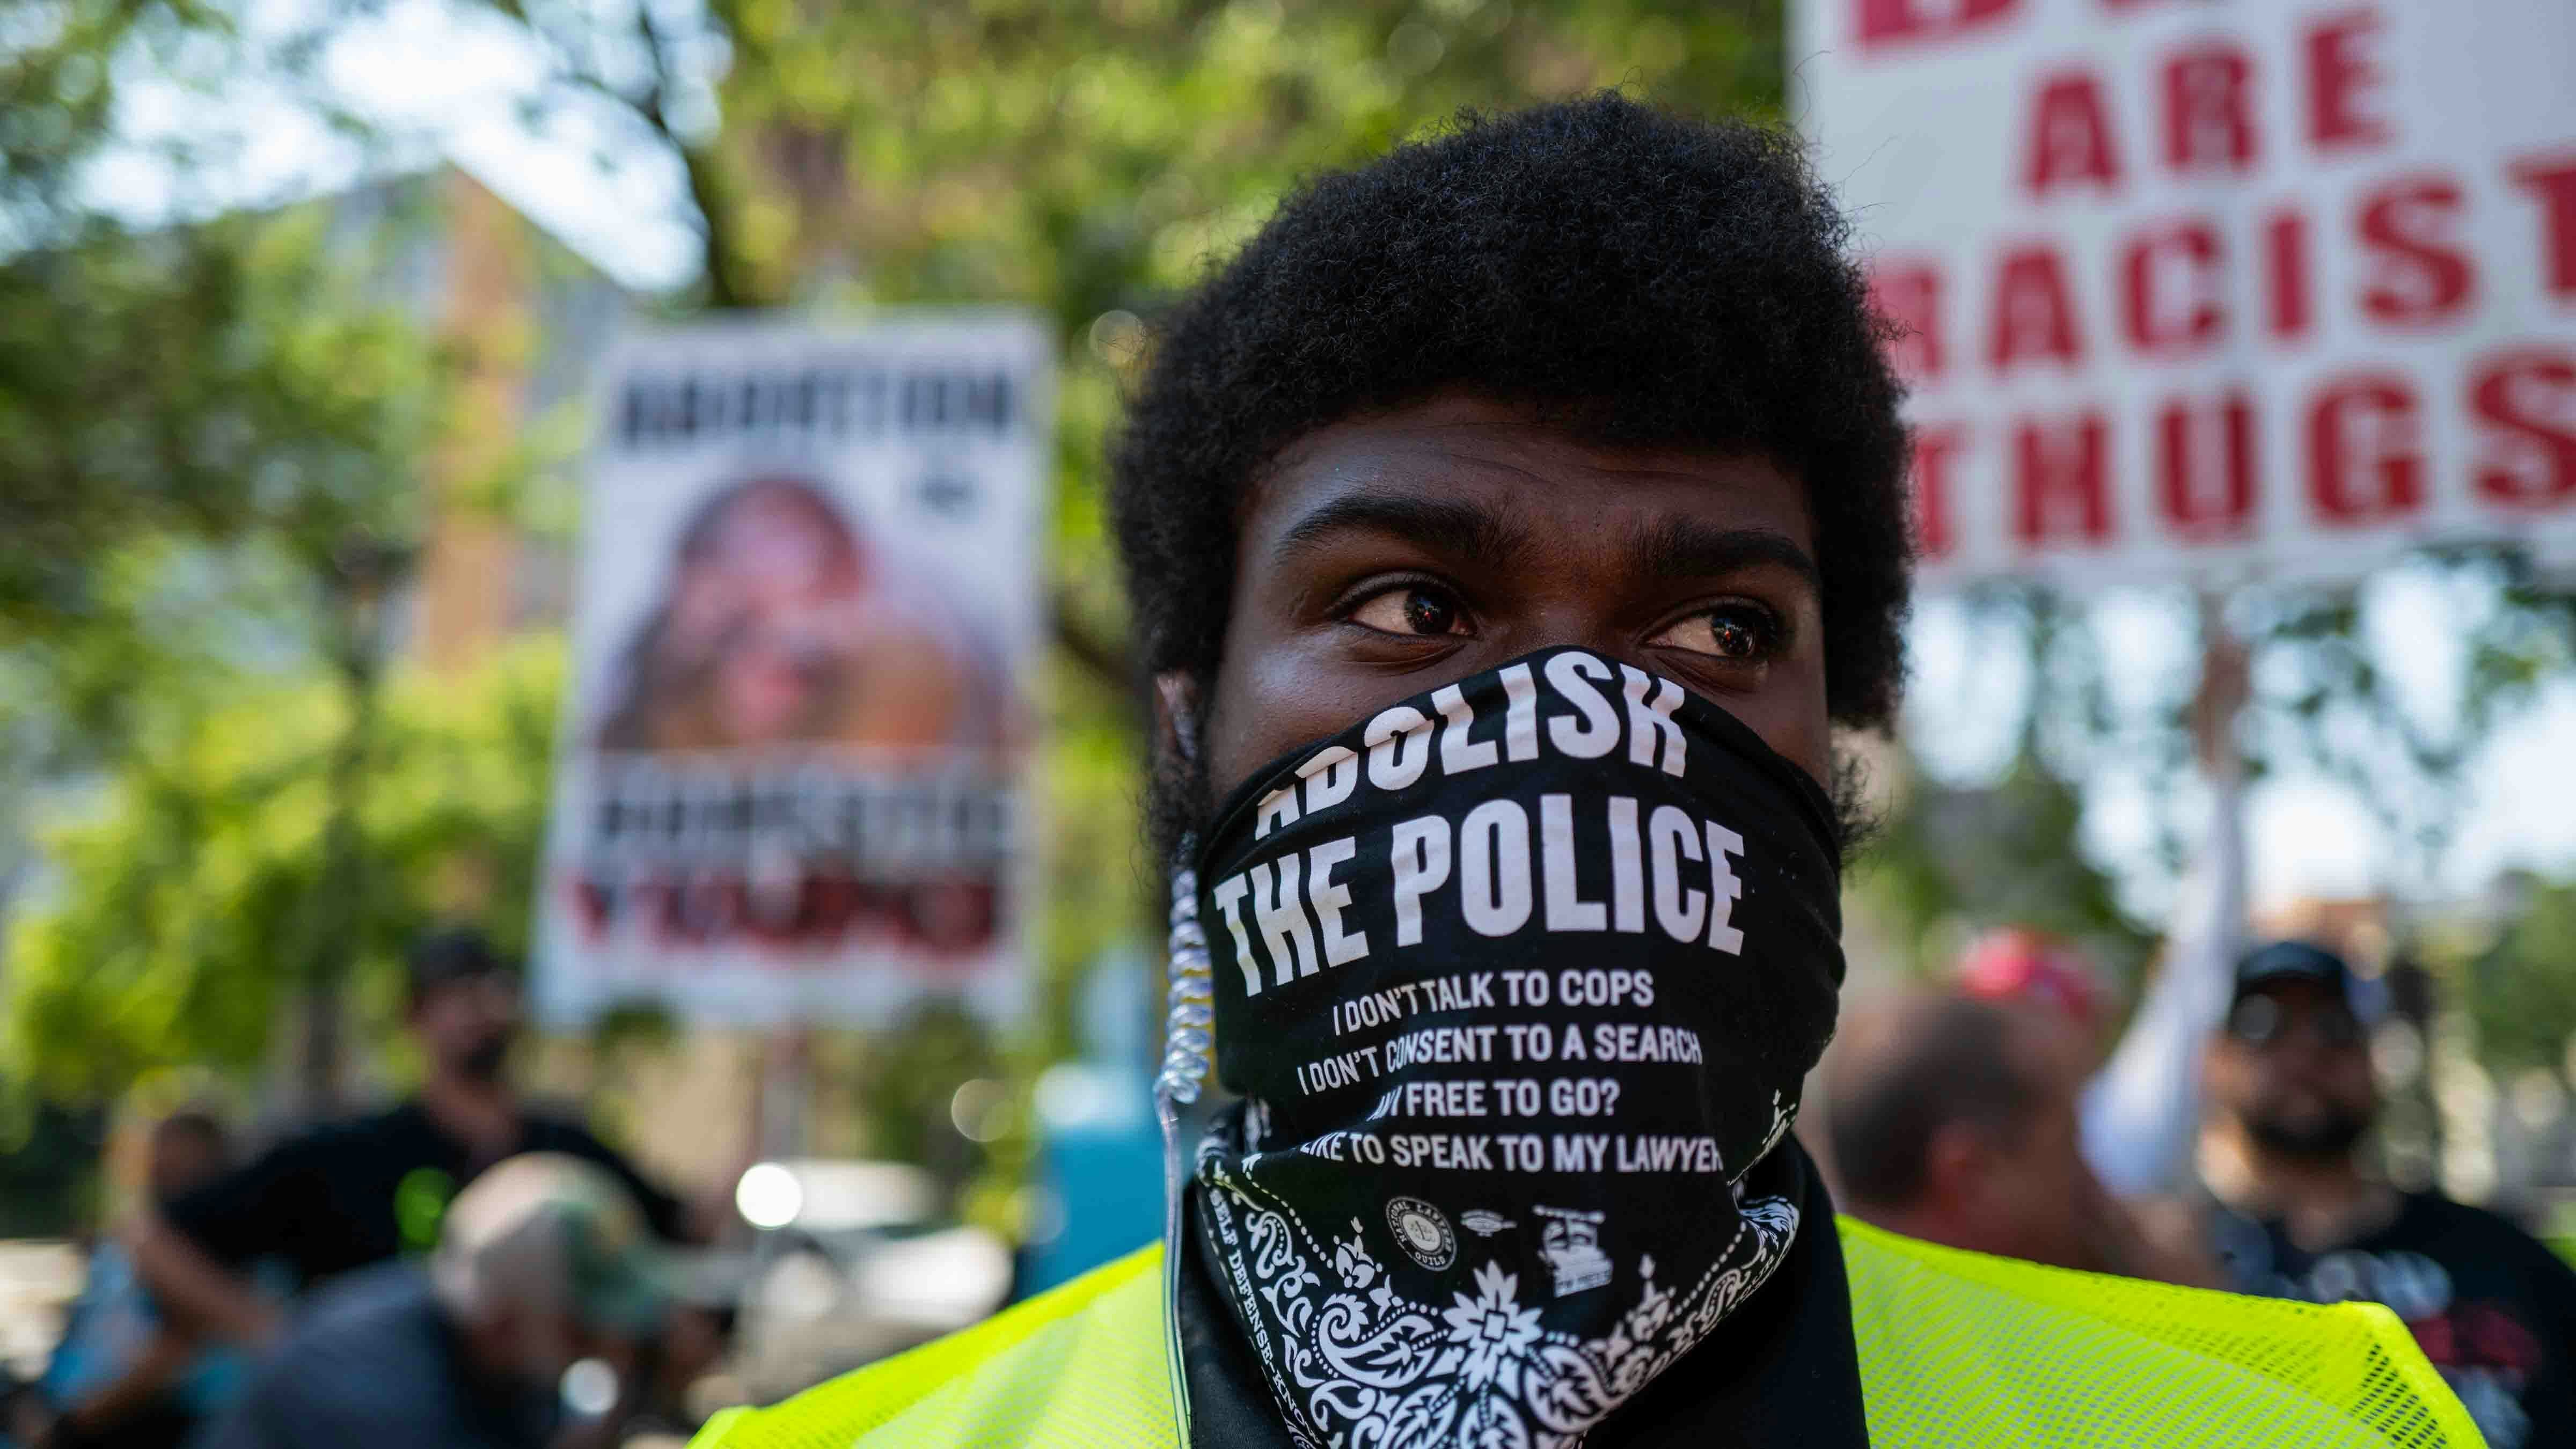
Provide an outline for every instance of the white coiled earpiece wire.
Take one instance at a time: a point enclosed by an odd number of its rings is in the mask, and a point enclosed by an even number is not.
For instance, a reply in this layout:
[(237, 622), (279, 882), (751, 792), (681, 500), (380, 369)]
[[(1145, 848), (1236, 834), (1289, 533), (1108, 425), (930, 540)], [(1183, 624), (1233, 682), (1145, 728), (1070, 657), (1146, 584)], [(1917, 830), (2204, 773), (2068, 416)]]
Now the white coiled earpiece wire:
[[(1188, 1445), (1190, 1418), (1187, 1386), (1176, 1320), (1180, 1267), (1184, 1246), (1189, 1161), (1182, 1142), (1182, 1112), (1200, 1101), (1213, 1065), (1213, 995), (1210, 952), (1198, 915), (1196, 872), (1185, 864), (1172, 871), (1167, 953), (1168, 1001), (1164, 1055), (1155, 1083), (1156, 1112), (1163, 1140), (1166, 1205), (1164, 1280), (1167, 1364), (1181, 1444)], [(1185, 839), (1179, 856), (1183, 862), (1195, 858), (1195, 843)]]

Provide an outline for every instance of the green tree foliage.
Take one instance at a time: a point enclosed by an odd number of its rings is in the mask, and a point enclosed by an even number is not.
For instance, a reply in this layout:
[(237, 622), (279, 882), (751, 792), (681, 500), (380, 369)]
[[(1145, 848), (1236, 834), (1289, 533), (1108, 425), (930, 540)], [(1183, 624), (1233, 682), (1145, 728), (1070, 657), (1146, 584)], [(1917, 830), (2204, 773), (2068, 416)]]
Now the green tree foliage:
[(223, 31), (217, 16), (205, 5), (134, 0), (31, 0), (12, 7), (0, 35), (0, 248), (10, 252), (59, 242), (87, 220), (75, 194), (84, 167), (107, 145), (120, 91), (117, 58), (127, 55), (165, 67), (173, 52)]
[[(336, 809), (330, 774), (352, 702), (328, 681), (309, 677), (246, 688), (225, 705), (200, 713), (121, 764), (102, 793), (55, 827), (46, 843), (55, 885), (13, 923), (7, 945), (7, 1060), (46, 1092), (69, 1101), (113, 1095), (154, 1071), (196, 1064), (251, 1073), (262, 1065), (298, 975), (280, 958), (281, 944), (300, 940), (328, 864), (322, 843)], [(388, 684), (368, 763), (369, 787), (355, 828), (369, 883), (348, 923), (355, 982), (378, 1028), (392, 1023), (401, 948), (415, 933), (467, 902), (504, 933), (523, 930), (543, 831), (546, 783), (561, 675), (560, 643), (543, 637), (525, 642), (462, 682), (403, 674)]]
[[(198, 83), (290, 75), (296, 61), (238, 39), (226, 8), (183, 0), (30, 0), (0, 22), (0, 477), (0, 647), (51, 645), (92, 625), (130, 625), (109, 582), (129, 550), (171, 538), (223, 544), (256, 529), (316, 558), (344, 552), (352, 536), (385, 532), (404, 502), (403, 467), (433, 419), (438, 392), (422, 386), (426, 354), (349, 253), (365, 251), (368, 238), (325, 233), (330, 218), (311, 212), (138, 220), (106, 208), (97, 168), (103, 160), (144, 161), (112, 131), (120, 97), (140, 79), (176, 93)], [(155, 149), (171, 175), (211, 161), (212, 139)]]
[[(2254, 737), (2257, 764), (2298, 761), (2348, 786), (2412, 857), (2405, 863), (2428, 871), (2446, 849), (2472, 796), (2460, 776), (2497, 729), (2533, 703), (2543, 687), (2576, 668), (2576, 597), (2564, 577), (2546, 577), (2511, 549), (2462, 548), (2420, 556), (2368, 589), (2287, 593), (2253, 614), (2269, 664), (2268, 719)], [(2437, 698), (2409, 695), (2384, 616), (2402, 609), (2430, 614), (2459, 654)]]
[[(49, 707), (91, 730), (126, 723), (143, 698), (123, 686), (149, 654), (104, 660), (90, 651), (152, 650), (186, 664), (275, 663), (295, 650), (329, 655), (351, 646), (333, 635), (341, 611), (317, 609), (406, 547), (422, 519), (417, 463), (441, 427), (446, 367), (438, 350), (398, 308), (381, 299), (322, 209), (232, 218), (143, 237), (105, 229), (59, 248), (24, 253), (0, 263), (0, 467), (13, 483), (0, 497), (0, 647), (50, 685)], [(266, 631), (224, 633), (223, 604), (276, 624)]]
[(2468, 1010), (2475, 1025), (2480, 1059), (2501, 1077), (2535, 1068), (2564, 1073), (2576, 1044), (2576, 881), (2533, 886), (2521, 909), (2494, 944), (2473, 961), (2466, 975)]
[(105, 232), (0, 265), (0, 468), (19, 481), (0, 510), (0, 673), (22, 684), (0, 708), (13, 779), (122, 765), (148, 773), (212, 725), (200, 714), (236, 694), (317, 669), (341, 695), (330, 770), (323, 870), (291, 926), (268, 939), (268, 962), (318, 992), (315, 1082), (333, 1068), (328, 1028), (364, 883), (353, 832), (365, 782), (386, 608), (410, 561), (425, 512), (420, 464), (442, 428), (449, 368), (437, 346), (372, 287), (320, 208), (280, 216), (233, 218), (147, 238)]
[[(1905, 787), (1858, 881), (1863, 899), (1920, 969), (1936, 969), (1973, 926), (2021, 921), (2095, 941), (2099, 958), (2118, 969), (2138, 962), (2163, 923), (2132, 919), (2081, 843), (2081, 818), (2103, 781), (2116, 777), (2149, 807), (2163, 866), (2179, 870), (2204, 825), (2188, 775), (2195, 767), (2197, 669), (2189, 658), (2164, 677), (2140, 681), (2135, 661), (2115, 659), (2093, 602), (2036, 586), (1988, 585), (1962, 601), (1978, 671), (1964, 682), (1978, 705), (2011, 720), (2016, 749), (2003, 775), (1991, 785)], [(2251, 658), (2247, 703), (2228, 733), (2249, 781), (2292, 770), (2340, 783), (2381, 824), (2395, 880), (2432, 881), (2474, 792), (2462, 777), (2494, 734), (2576, 664), (2576, 597), (2508, 549), (2428, 551), (2356, 587), (2260, 586), (2243, 589), (2224, 611), (2228, 628)], [(2162, 600), (2177, 629), (2188, 629), (2194, 603), (2177, 593)], [(2026, 667), (2029, 688), (2015, 693), (2004, 654)], [(2115, 666), (2128, 673), (2126, 691), (2113, 688)]]
[(270, 218), (232, 218), (162, 237), (105, 236), (0, 263), (0, 470), (13, 479), (0, 513), (0, 671), (25, 684), (0, 700), (21, 775), (109, 760), (224, 675), (327, 661), (346, 669), (372, 650), (368, 609), (396, 581), (422, 517), (417, 465), (441, 424), (446, 368), (438, 351), (402, 313), (370, 297), (317, 210)]
[(1916, 975), (1940, 976), (1976, 933), (2009, 925), (2033, 928), (2075, 943), (2118, 980), (2134, 980), (2152, 945), (2153, 936), (2121, 908), (2109, 877), (2086, 858), (2080, 843), (2082, 794), (2025, 751), (1995, 785), (1969, 788), (1944, 787), (1919, 777), (1900, 782), (1897, 799), (1850, 879), (1856, 901), (1891, 938), (1902, 968)]
[[(140, 218), (105, 206), (101, 162), (155, 160), (183, 182), (221, 166), (220, 136), (149, 147), (116, 132), (120, 89), (279, 85), (309, 70), (315, 31), (300, 26), (246, 39), (238, 7), (173, 0), (38, 0), (0, 20), (0, 473), (0, 771), (0, 904), (27, 872), (24, 842), (34, 795), (87, 772), (120, 776), (118, 790), (189, 789), (183, 761), (220, 735), (241, 697), (283, 698), (296, 680), (319, 675), (340, 698), (302, 711), (282, 737), (331, 721), (319, 874), (299, 901), (266, 900), (264, 968), (313, 994), (315, 1081), (329, 1077), (337, 988), (350, 963), (366, 882), (357, 846), (386, 617), (425, 523), (421, 464), (444, 431), (453, 363), (385, 283), (402, 233), (319, 204), (200, 217), (184, 212), (192, 187), (176, 185), (156, 215)], [(177, 992), (166, 1005), (175, 1034), (202, 1020), (220, 1056), (235, 1006)], [(118, 947), (129, 962), (185, 949), (137, 915)], [(202, 816), (162, 816), (164, 828), (215, 828), (225, 802), (207, 797)], [(100, 1021), (94, 1031), (154, 1037), (149, 1023)], [(327, 2), (310, 8), (318, 26), (355, 12)], [(182, 834), (158, 842), (184, 860), (198, 853)], [(84, 1017), (52, 1022), (76, 1050)], [(129, 868), (92, 855), (74, 870)]]

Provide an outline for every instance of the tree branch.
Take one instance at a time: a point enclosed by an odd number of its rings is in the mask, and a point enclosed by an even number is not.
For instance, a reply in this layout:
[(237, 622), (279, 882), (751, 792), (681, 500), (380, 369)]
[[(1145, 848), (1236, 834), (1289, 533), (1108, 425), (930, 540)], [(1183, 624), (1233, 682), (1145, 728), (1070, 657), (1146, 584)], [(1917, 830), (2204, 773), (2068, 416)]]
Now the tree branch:
[(672, 129), (665, 104), (672, 82), (667, 47), (649, 0), (639, 0), (635, 14), (638, 36), (652, 62), (652, 80), (636, 109), (681, 162), (692, 202), (700, 214), (703, 264), (710, 308), (732, 311), (760, 304), (733, 222), (732, 188), (721, 161), (709, 144), (687, 142)]
[[(649, 77), (640, 94), (615, 84), (581, 61), (579, 49), (515, 0), (490, 0), (496, 10), (519, 23), (551, 56), (549, 83), (596, 96), (633, 115), (668, 154), (680, 164), (701, 235), (701, 267), (706, 280), (708, 306), (719, 311), (755, 307), (770, 300), (760, 295), (733, 218), (735, 189), (722, 157), (711, 144), (690, 141), (677, 133), (669, 118), (669, 97), (675, 84), (668, 41), (650, 3), (638, 3), (634, 31), (650, 65)], [(725, 7), (710, 5), (710, 16), (722, 17)]]

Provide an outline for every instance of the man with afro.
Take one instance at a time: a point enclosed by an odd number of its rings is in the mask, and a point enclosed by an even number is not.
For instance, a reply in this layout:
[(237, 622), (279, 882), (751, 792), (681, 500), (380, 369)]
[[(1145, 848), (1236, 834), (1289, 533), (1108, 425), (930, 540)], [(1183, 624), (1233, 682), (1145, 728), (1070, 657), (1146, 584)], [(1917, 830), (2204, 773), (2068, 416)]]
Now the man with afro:
[[(1112, 456), (1114, 523), (1158, 708), (1150, 793), (1155, 850), (1172, 879), (1172, 1033), (1159, 1090), (1169, 1141), (1170, 1234), (1159, 1244), (958, 1335), (704, 1431), (722, 1449), (921, 1445), (1465, 1446), (2270, 1444), (2468, 1446), (2479, 1441), (2401, 1326), (2381, 1309), (2259, 1303), (1941, 1249), (1840, 1219), (1788, 1126), (1839, 990), (1838, 865), (1856, 837), (1835, 732), (1887, 726), (1898, 702), (1908, 590), (1907, 435), (1847, 223), (1791, 138), (1749, 125), (1701, 123), (1608, 94), (1459, 124), (1290, 197), (1252, 243), (1166, 316)], [(1529, 1105), (1498, 1031), (1592, 1059), (1548, 1084), (1546, 1115), (1593, 1114), (1609, 1134), (1512, 1137)]]

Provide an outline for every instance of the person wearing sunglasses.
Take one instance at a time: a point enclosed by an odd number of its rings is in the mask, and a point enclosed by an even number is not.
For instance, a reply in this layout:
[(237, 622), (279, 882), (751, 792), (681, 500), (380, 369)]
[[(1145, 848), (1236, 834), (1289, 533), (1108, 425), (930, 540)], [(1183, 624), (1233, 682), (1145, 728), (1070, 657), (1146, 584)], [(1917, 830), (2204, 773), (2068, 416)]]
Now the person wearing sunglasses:
[(2243, 1292), (2322, 1303), (2382, 1302), (2403, 1319), (2496, 1449), (2576, 1443), (2576, 1273), (2508, 1219), (2433, 1191), (2401, 1192), (2377, 1174), (2365, 1143), (2381, 1109), (2370, 1052), (2378, 983), (2357, 978), (2340, 955), (2310, 942), (2276, 941), (2257, 947), (2238, 962), (2230, 1011), (2205, 1052), (2203, 1085), (2214, 1115), (2202, 1162), (2209, 1203), (2210, 1246), (2233, 1287)]

